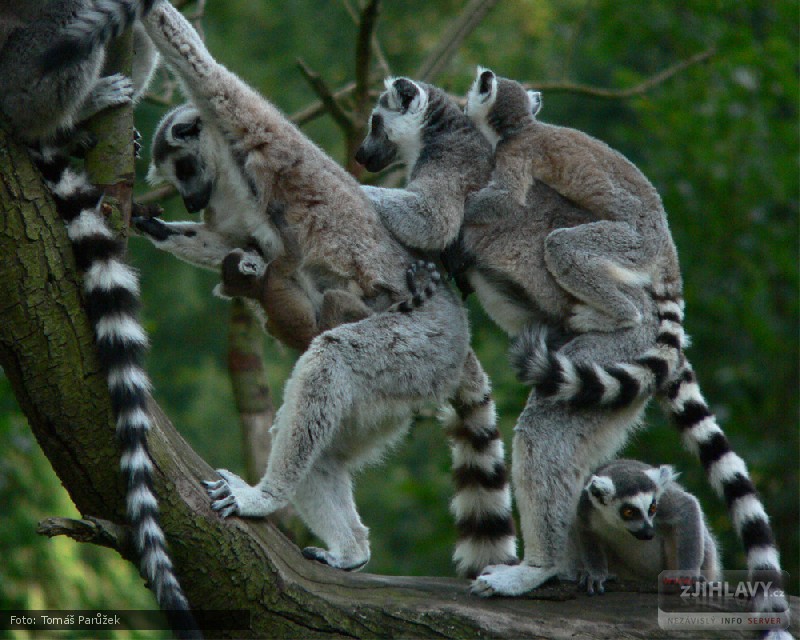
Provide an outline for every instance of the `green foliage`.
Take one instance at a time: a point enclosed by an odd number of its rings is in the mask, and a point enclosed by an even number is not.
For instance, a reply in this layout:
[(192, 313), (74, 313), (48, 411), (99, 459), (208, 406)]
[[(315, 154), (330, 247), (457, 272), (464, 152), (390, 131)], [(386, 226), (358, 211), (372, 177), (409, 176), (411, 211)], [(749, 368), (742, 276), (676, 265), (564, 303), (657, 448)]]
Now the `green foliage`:
[[(53, 472), (48, 461), (38, 447), (22, 416), (15, 407), (7, 379), (0, 373), (0, 450), (4, 451), (0, 463), (0, 502), (3, 506), (3, 525), (0, 529), (0, 546), (4, 557), (0, 567), (0, 610), (77, 609), (157, 609), (151, 593), (142, 587), (143, 582), (134, 567), (111, 550), (91, 545), (80, 545), (65, 537), (48, 538), (34, 534), (39, 520), (52, 516), (76, 518), (80, 516)], [(165, 634), (156, 632), (114, 632), (110, 637), (158, 638)], [(60, 637), (79, 639), (85, 637), (85, 632), (59, 632)], [(23, 632), (14, 632), (13, 637), (29, 637)]]
[[(717, 52), (707, 63), (690, 68), (644, 94), (625, 100), (611, 100), (568, 92), (545, 92), (542, 119), (583, 129), (621, 150), (641, 167), (662, 193), (681, 258), (686, 287), (687, 326), (695, 341), (690, 353), (706, 396), (737, 449), (747, 461), (776, 528), (786, 569), (798, 569), (798, 221), (798, 35), (796, 2), (718, 1), (656, 2), (517, 0), (500, 3), (464, 44), (438, 83), (459, 94), (467, 90), (478, 63), (533, 84), (564, 80), (610, 88), (630, 87), (683, 59), (714, 46)], [(154, 344), (148, 362), (159, 401), (176, 425), (211, 464), (242, 471), (239, 430), (225, 369), (228, 305), (210, 295), (218, 276), (198, 271), (134, 238), (130, 243), (133, 262), (142, 269), (145, 319)], [(0, 384), (0, 436), (5, 453), (0, 468), (0, 495), (12, 511), (0, 533), (5, 553), (0, 600), (4, 607), (124, 602), (149, 597), (110, 553), (34, 538), (30, 533), (39, 516), (67, 513), (67, 501), (8, 401), (9, 390)], [(209, 47), (221, 60), (290, 114), (315, 99), (294, 66), (301, 56), (335, 88), (352, 79), (355, 27), (340, 3), (290, 2), (208, 2), (204, 25)], [(358, 480), (358, 502), (372, 534), (373, 558), (368, 570), (393, 574), (452, 574), (449, 558), (455, 536), (447, 507), (451, 491), (448, 447), (438, 423), (426, 417), (417, 421), (405, 443), (380, 466), (365, 471)], [(413, 74), (464, 3), (450, 0), (385, 3), (377, 32), (394, 74)], [(727, 567), (742, 568), (744, 560), (721, 501), (711, 495), (699, 464), (681, 449), (677, 435), (656, 408), (624, 454), (651, 462), (677, 464), (686, 485), (700, 496), (714, 529), (721, 534)], [(514, 380), (506, 361), (507, 340), (472, 300), (473, 343), (493, 380), (502, 431), (509, 437), (528, 391)], [(265, 357), (276, 404), (296, 355), (265, 338)], [(343, 147), (339, 131), (326, 116), (306, 128), (308, 134), (341, 161)], [(147, 140), (164, 108), (145, 101), (137, 110), (137, 124)], [(167, 219), (187, 219), (178, 200), (167, 202)], [(53, 585), (42, 576), (59, 576)]]

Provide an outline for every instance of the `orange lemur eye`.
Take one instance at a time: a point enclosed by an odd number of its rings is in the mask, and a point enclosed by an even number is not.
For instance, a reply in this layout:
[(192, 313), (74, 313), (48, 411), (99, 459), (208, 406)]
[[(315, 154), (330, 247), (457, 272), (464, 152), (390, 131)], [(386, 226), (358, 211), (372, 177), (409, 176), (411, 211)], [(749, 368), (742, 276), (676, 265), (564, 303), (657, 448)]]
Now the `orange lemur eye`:
[(634, 519), (637, 515), (637, 511), (631, 507), (623, 507), (620, 512), (623, 519)]
[(648, 512), (649, 516), (654, 516), (657, 510), (657, 506), (655, 501), (653, 501), (650, 506)]

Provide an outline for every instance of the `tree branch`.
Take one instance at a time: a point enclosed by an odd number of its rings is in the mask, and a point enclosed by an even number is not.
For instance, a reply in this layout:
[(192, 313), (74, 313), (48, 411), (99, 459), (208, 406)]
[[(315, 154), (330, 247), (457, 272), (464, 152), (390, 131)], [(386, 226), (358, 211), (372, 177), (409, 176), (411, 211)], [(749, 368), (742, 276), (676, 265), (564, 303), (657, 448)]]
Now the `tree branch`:
[(129, 527), (116, 524), (107, 520), (89, 517), (79, 520), (60, 517), (50, 517), (38, 522), (36, 533), (50, 538), (63, 535), (68, 537), (78, 542), (95, 544), (116, 550), (124, 558), (132, 562), (137, 563), (136, 552), (129, 537), (130, 531)]
[(716, 54), (716, 48), (712, 47), (704, 51), (696, 54), (685, 60), (679, 62), (647, 78), (636, 85), (623, 89), (613, 89), (589, 86), (576, 83), (564, 82), (528, 84), (526, 88), (552, 92), (565, 92), (581, 94), (596, 97), (614, 99), (625, 99), (644, 94), (653, 88), (665, 82), (686, 69), (709, 59)]
[(480, 23), (489, 11), (497, 4), (498, 0), (471, 0), (457, 19), (453, 22), (439, 42), (415, 73), (414, 78), (427, 82), (433, 82), (448, 65), (462, 43)]
[[(381, 66), (383, 75), (387, 76), (391, 75), (391, 71), (390, 67), (378, 39), (373, 26), (370, 38), (371, 46), (378, 63)], [(346, 10), (353, 20), (356, 25), (361, 25), (363, 20), (363, 12), (369, 10), (369, 3), (360, 15), (354, 8), (350, 0), (341, 0)], [(379, 4), (377, 2), (373, 4)]]
[(369, 107), (370, 64), (376, 25), (380, 8), (380, 0), (370, 0), (361, 12), (359, 20), (359, 27), (356, 46), (355, 69), (355, 105), (356, 120), (365, 120), (364, 116)]
[(353, 125), (351, 118), (342, 108), (335, 96), (318, 73), (314, 71), (306, 64), (302, 58), (298, 58), (297, 63), (299, 70), (314, 91), (319, 97), (324, 110), (330, 114), (336, 123), (347, 136), (352, 131)]

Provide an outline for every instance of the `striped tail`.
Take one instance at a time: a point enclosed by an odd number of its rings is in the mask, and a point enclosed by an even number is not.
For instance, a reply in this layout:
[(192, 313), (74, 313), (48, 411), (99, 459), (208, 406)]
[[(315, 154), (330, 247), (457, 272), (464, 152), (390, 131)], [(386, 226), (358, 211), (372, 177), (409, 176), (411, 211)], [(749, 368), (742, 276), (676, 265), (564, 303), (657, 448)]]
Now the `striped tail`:
[[(762, 581), (765, 577), (780, 590), (782, 580), (779, 556), (769, 519), (749, 475), (745, 462), (732, 450), (728, 440), (702, 395), (693, 370), (689, 362), (684, 360), (675, 378), (667, 387), (663, 397), (667, 410), (681, 434), (684, 446), (700, 459), (713, 490), (725, 500), (733, 526), (743, 545), (749, 573)], [(756, 610), (763, 611), (784, 611), (789, 609), (784, 596), (770, 592), (761, 596)], [(771, 638), (790, 637), (774, 631), (764, 635)]]
[(434, 294), (436, 289), (442, 280), (441, 275), (434, 263), (419, 260), (411, 264), (406, 271), (406, 281), (411, 297), (394, 304), (387, 310), (391, 311), (407, 313), (422, 306), (426, 300), (430, 299)]
[(104, 46), (107, 42), (121, 34), (137, 20), (148, 13), (157, 0), (96, 0), (83, 11), (77, 14), (73, 20), (66, 26), (60, 37), (44, 55), (41, 62), (42, 70), (46, 73), (65, 67), (85, 58), (94, 51)]
[(146, 403), (150, 382), (142, 364), (148, 339), (138, 320), (139, 286), (137, 273), (123, 261), (124, 245), (114, 237), (99, 211), (101, 194), (85, 176), (70, 169), (66, 158), (42, 151), (38, 164), (53, 194), (58, 211), (66, 221), (78, 268), (83, 272), (87, 313), (94, 329), (100, 362), (106, 371), (113, 412), (116, 418), (116, 432), (122, 450), (121, 469), (127, 488), (127, 510), (132, 530), (132, 538), (140, 558), (140, 571), (155, 593), (157, 601), (181, 637), (201, 638), (167, 552), (164, 534), (160, 526), (158, 506), (153, 486), (153, 466), (147, 443), (147, 434), (151, 425)]
[(558, 351), (546, 327), (536, 326), (528, 328), (517, 337), (510, 350), (511, 363), (521, 381), (534, 387), (541, 398), (570, 405), (580, 409), (603, 408), (619, 410), (650, 396), (675, 375), (682, 352), (689, 342), (682, 328), (683, 314), (682, 301), (665, 297), (655, 298), (659, 323), (656, 345), (632, 361), (603, 365), (595, 363), (576, 363)]
[(442, 419), (450, 439), (456, 492), (450, 506), (456, 521), (458, 539), (453, 557), (459, 575), (474, 578), (489, 564), (517, 564), (515, 531), (511, 508), (511, 493), (504, 458), (504, 445), (496, 425), (496, 410), (490, 392), (489, 380), (471, 351), (464, 370), (461, 385), (450, 407), (443, 412)]

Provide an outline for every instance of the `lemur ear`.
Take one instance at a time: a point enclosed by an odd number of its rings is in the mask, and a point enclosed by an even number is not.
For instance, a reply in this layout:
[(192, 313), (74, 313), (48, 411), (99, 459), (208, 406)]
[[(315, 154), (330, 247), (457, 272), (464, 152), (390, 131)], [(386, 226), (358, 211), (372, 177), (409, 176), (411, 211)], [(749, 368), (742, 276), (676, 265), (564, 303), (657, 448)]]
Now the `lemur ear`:
[(199, 116), (193, 119), (189, 122), (181, 123), (177, 123), (173, 125), (171, 131), (173, 138), (181, 140), (197, 137), (202, 129), (202, 123)]
[(612, 479), (606, 476), (600, 476), (594, 475), (590, 479), (585, 488), (593, 500), (603, 505), (607, 504), (609, 499), (614, 493), (614, 485)]
[(393, 82), (392, 87), (397, 96), (398, 102), (403, 112), (409, 111), (409, 108), (415, 111), (419, 104), (419, 97), (420, 91), (416, 84), (405, 78), (399, 78)]
[(659, 467), (647, 470), (646, 473), (654, 482), (660, 491), (662, 491), (678, 478), (680, 474), (670, 465), (662, 465)]
[(529, 100), (531, 113), (534, 116), (536, 116), (540, 110), (542, 106), (542, 97), (541, 92), (530, 90), (527, 92)]
[(477, 81), (479, 95), (481, 96), (483, 100), (487, 99), (492, 93), (496, 78), (495, 74), (490, 70), (479, 67)]

